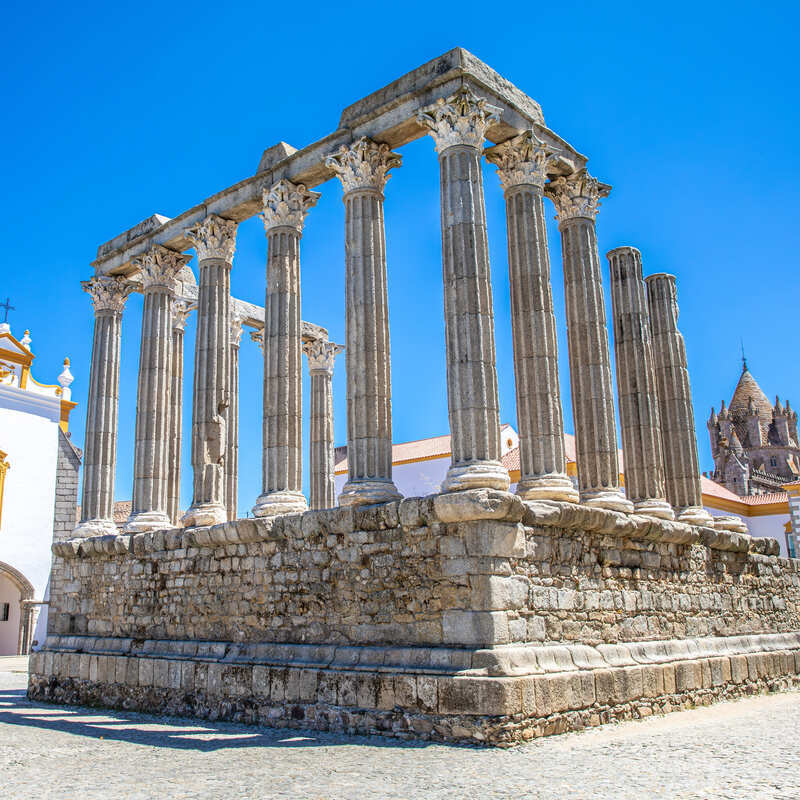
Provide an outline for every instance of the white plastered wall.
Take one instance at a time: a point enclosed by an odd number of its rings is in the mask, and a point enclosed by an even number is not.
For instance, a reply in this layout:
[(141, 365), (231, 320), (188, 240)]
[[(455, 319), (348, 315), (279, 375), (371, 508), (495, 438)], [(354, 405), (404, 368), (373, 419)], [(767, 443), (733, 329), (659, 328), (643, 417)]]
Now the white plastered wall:
[(2, 518), (0, 522), (0, 561), (10, 565), (23, 574), (34, 587), (34, 599), (42, 600), (50, 572), (56, 475), (58, 415), (58, 406), (54, 402), (52, 410), (39, 404), (28, 412), (17, 408), (0, 407), (0, 449), (7, 453), (9, 468), (6, 474)]

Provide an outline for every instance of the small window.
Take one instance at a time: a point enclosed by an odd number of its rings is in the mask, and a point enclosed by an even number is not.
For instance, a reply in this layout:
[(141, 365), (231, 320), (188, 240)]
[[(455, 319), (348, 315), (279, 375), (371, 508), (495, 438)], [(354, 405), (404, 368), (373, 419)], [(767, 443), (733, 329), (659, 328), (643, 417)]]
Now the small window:
[(9, 619), (10, 607), (9, 603), (2, 603), (2, 614), (0, 617), (0, 621), (8, 621)]
[(777, 461), (776, 457), (771, 457), (770, 460), (770, 464), (772, 467), (776, 467), (777, 465)]

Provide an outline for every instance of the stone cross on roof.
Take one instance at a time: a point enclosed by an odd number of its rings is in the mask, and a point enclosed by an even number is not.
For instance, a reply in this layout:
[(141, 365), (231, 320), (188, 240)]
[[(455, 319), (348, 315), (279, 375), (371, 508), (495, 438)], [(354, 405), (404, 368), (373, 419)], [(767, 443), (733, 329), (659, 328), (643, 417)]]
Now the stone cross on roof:
[(8, 322), (8, 312), (12, 310), (16, 310), (15, 307), (10, 305), (10, 299), (11, 298), (7, 297), (5, 303), (0, 303), (0, 308), (5, 309), (3, 322), (6, 323)]

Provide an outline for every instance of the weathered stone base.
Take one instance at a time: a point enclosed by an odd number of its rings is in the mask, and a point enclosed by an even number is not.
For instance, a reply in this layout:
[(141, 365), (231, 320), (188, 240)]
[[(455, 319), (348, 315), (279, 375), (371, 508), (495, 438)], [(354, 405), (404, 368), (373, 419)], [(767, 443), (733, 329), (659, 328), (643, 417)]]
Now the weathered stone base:
[(541, 736), (687, 708), (764, 691), (800, 686), (800, 633), (645, 642), (627, 645), (515, 646), (483, 650), (431, 648), (330, 647), (303, 645), (238, 645), (230, 643), (141, 641), (82, 637), (50, 637), (47, 649), (31, 657), (29, 692), (30, 699), (271, 726), (506, 746)]

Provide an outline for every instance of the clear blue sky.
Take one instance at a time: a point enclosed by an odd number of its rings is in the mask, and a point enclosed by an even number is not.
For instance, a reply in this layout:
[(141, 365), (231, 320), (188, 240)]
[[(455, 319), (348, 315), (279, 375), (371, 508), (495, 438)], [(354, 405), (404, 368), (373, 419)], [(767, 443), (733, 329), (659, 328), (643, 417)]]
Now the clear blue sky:
[[(740, 371), (739, 339), (743, 337), (751, 370), (767, 393), (800, 401), (798, 365), (798, 175), (797, 8), (789, 4), (673, 3), (647, 14), (641, 3), (487, 4), (219, 3), (32, 3), (11, 5), (4, 14), (0, 79), (5, 122), (0, 131), (3, 189), (0, 198), (3, 252), (0, 294), (17, 306), (10, 318), (15, 334), (31, 329), (37, 380), (53, 382), (66, 354), (74, 361), (74, 440), (82, 447), (93, 312), (77, 281), (88, 278), (97, 246), (156, 212), (173, 216), (255, 171), (262, 150), (282, 139), (300, 148), (335, 129), (342, 108), (455, 45), (467, 48), (541, 103), (547, 124), (589, 157), (589, 171), (615, 188), (597, 218), (601, 258), (612, 247), (631, 244), (642, 249), (645, 272), (673, 271), (678, 277), (680, 323), (687, 341), (703, 470), (711, 467), (705, 423), (710, 406), (731, 395)], [(403, 149), (404, 163), (387, 186), (386, 214), (393, 369), (395, 442), (447, 432), (440, 261), (438, 171), (432, 140), (428, 137)], [(343, 211), (339, 183), (330, 181), (307, 221), (302, 250), (303, 318), (328, 326), (333, 339), (343, 342)], [(515, 423), (503, 200), (492, 168), (485, 173), (494, 288), (502, 419)], [(260, 490), (260, 351), (248, 338), (242, 342), (240, 513), (251, 506)], [(116, 497), (130, 499), (141, 296), (128, 302), (123, 330), (121, 422)], [(263, 305), (266, 242), (258, 219), (242, 224), (232, 283), (234, 295)], [(567, 428), (571, 430), (558, 233), (551, 222), (550, 236)], [(346, 442), (344, 362), (335, 378), (336, 443)], [(187, 333), (186, 427), (188, 431), (193, 334)], [(191, 498), (186, 442), (183, 503)]]

